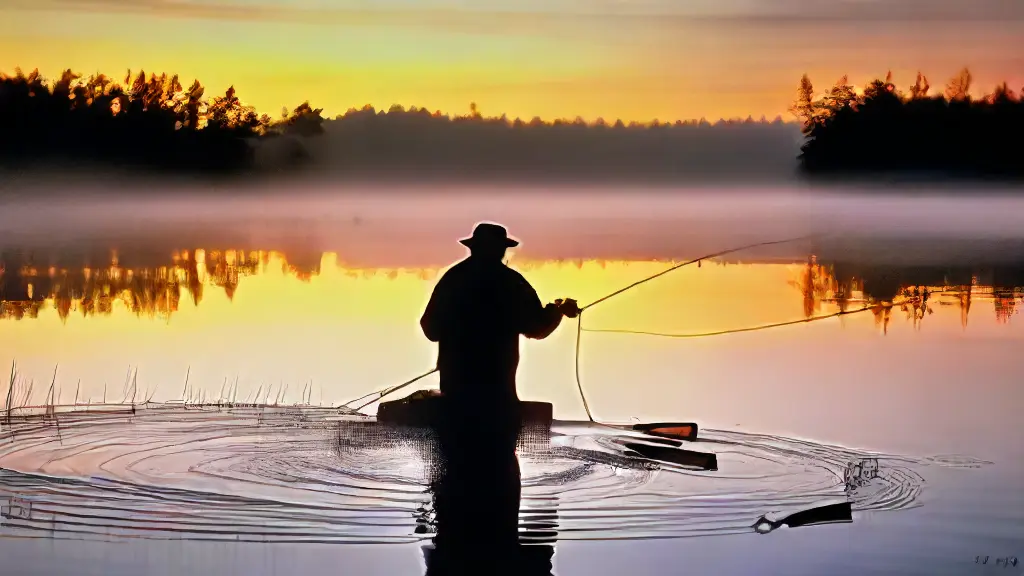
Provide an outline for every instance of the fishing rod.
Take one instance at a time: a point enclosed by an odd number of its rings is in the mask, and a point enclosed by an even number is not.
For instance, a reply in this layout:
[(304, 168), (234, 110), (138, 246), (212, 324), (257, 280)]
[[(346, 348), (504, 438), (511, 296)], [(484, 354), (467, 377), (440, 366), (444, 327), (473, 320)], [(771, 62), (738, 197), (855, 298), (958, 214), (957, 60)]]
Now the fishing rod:
[[(597, 423), (594, 419), (581, 384), (580, 370), (579, 366), (581, 337), (584, 330), (582, 326), (582, 315), (584, 311), (608, 300), (633, 288), (686, 266), (706, 260), (749, 249), (795, 242), (817, 236), (815, 233), (798, 237), (779, 240), (760, 242), (732, 248), (708, 254), (673, 266), (665, 270), (642, 279), (604, 296), (580, 308), (577, 317), (577, 333), (575, 351), (575, 376), (581, 399), (590, 422)], [(372, 397), (374, 398), (353, 409), (357, 412), (363, 408), (380, 400), (384, 397), (407, 387), (429, 376), (438, 371), (436, 367), (402, 383), (378, 391), (372, 392), (342, 404), (342, 408), (349, 407), (354, 403)], [(755, 329), (766, 329), (775, 326), (762, 326)]]
[(633, 288), (667, 274), (680, 268), (710, 259), (745, 250), (761, 247), (795, 242), (818, 236), (815, 234), (811, 234), (798, 237), (772, 241), (761, 242), (728, 249), (713, 253), (675, 265), (663, 271), (642, 279), (613, 292), (590, 303), (580, 309), (581, 315), (583, 311), (606, 301)]
[(372, 396), (376, 395), (376, 397), (352, 409), (357, 412), (363, 408), (375, 402), (392, 393), (405, 388), (440, 370), (436, 367), (400, 384), (376, 392), (372, 392), (361, 397), (345, 403), (341, 407), (349, 407), (352, 403), (357, 402)]
[(580, 351), (583, 328), (583, 312), (589, 309), (631, 289), (681, 268), (706, 260), (745, 250), (761, 247), (795, 242), (818, 236), (814, 234), (792, 238), (755, 243), (716, 252), (675, 265), (663, 271), (647, 277), (626, 286), (594, 301), (581, 308), (577, 317), (577, 330), (575, 350), (575, 377), (581, 400), (590, 423), (596, 423), (591, 412), (582, 386), (580, 372)]

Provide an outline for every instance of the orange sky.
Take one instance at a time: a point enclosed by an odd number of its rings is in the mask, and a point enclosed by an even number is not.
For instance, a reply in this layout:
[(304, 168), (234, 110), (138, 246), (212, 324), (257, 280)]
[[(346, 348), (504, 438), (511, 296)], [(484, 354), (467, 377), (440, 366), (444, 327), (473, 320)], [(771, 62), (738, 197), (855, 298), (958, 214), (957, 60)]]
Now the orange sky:
[(940, 88), (960, 67), (969, 64), (982, 91), (1005, 79), (1018, 90), (1024, 82), (1018, 48), (1024, 27), (1018, 4), (987, 0), (974, 2), (895, 0), (884, 3), (835, 0), (697, 0), (685, 3), (650, 0), (630, 2), (568, 0), (472, 3), (455, 0), (383, 0), (370, 4), (348, 0), (210, 0), (8, 0), (0, 9), (6, 32), (0, 39), (0, 70), (37, 67), (51, 77), (64, 67), (121, 76), (127, 68), (174, 72), (203, 81), (211, 93), (235, 84), (243, 100), (273, 115), (308, 98), (330, 116), (367, 103), (386, 108), (395, 103), (464, 114), (473, 100), (485, 115), (604, 118), (645, 121), (785, 114), (801, 74), (808, 71), (821, 89), (846, 72), (857, 85), (893, 69), (897, 83), (909, 86), (918, 67)]

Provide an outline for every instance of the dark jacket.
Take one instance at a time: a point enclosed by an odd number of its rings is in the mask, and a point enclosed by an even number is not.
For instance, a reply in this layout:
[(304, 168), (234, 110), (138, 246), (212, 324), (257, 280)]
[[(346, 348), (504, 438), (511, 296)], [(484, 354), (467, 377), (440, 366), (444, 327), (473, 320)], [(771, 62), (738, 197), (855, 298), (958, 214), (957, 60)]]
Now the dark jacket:
[(434, 289), (421, 320), (421, 328), (428, 339), (438, 343), (438, 365), (442, 395), (475, 402), (517, 400), (515, 380), (519, 359), (519, 336), (543, 340), (560, 325), (562, 313), (552, 305), (544, 306), (533, 288), (522, 275), (498, 261), (482, 261), (471, 256), (455, 265), (443, 274)]

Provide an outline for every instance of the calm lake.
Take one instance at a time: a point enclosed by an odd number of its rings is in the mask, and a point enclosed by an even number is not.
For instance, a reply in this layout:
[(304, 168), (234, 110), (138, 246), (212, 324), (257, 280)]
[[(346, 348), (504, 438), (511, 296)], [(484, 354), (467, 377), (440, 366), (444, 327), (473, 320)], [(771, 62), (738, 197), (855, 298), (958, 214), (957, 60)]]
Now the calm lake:
[[(1024, 400), (1024, 198), (1005, 195), (939, 195), (801, 190), (349, 190), (311, 189), (299, 191), (176, 190), (136, 197), (125, 191), (36, 199), (30, 194), (0, 200), (0, 365), (15, 374), (0, 385), (8, 410), (150, 402), (154, 406), (225, 402), (306, 406), (311, 415), (421, 374), (434, 365), (435, 347), (420, 333), (419, 317), (440, 272), (465, 254), (458, 242), (480, 220), (500, 221), (523, 243), (508, 262), (532, 283), (544, 302), (571, 296), (584, 305), (679, 263), (752, 243), (801, 238), (790, 242), (735, 252), (683, 267), (607, 300), (583, 314), (577, 387), (577, 322), (569, 319), (546, 341), (523, 341), (519, 397), (552, 403), (558, 421), (586, 421), (581, 388), (595, 420), (608, 423), (693, 421), (708, 439), (690, 447), (718, 455), (717, 472), (640, 471), (587, 461), (571, 479), (552, 480), (578, 463), (522, 459), (524, 502), (551, 501), (558, 517), (551, 572), (555, 574), (1024, 574), (1024, 451), (1020, 424)], [(310, 443), (326, 433), (293, 431), (281, 443), (256, 434), (221, 445), (204, 436), (206, 412), (175, 431), (145, 415), (102, 434), (69, 420), (31, 438), (6, 421), (0, 434), (0, 549), (11, 574), (343, 573), (423, 574), (425, 535), (415, 533), (420, 480), (415, 453), (368, 450), (348, 460)], [(179, 531), (121, 535), (106, 516), (75, 508), (113, 498), (102, 481), (143, 489), (269, 497), (309, 514), (316, 503), (353, 512), (346, 521), (321, 513), (303, 520), (308, 540), (212, 541)], [(835, 497), (852, 500), (853, 522), (758, 532), (750, 528), (762, 514), (789, 512)], [(856, 462), (879, 467), (871, 483), (853, 490), (843, 472)], [(230, 529), (237, 516), (189, 508), (193, 520)], [(20, 525), (17, 509), (31, 502), (51, 520)], [(154, 523), (144, 502), (134, 512), (111, 505), (109, 515)], [(54, 487), (58, 478), (89, 483), (63, 492)], [(436, 374), (399, 393), (437, 386)], [(387, 512), (369, 494), (384, 494)]]

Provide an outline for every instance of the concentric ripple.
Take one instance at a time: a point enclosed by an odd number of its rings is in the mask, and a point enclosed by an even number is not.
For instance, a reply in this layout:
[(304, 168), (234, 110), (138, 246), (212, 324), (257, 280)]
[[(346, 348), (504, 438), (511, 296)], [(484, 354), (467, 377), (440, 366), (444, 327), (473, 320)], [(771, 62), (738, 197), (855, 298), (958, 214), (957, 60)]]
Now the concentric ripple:
[[(213, 539), (268, 542), (412, 542), (431, 537), (421, 521), (431, 508), (431, 495), (427, 488), (432, 440), (428, 433), (385, 428), (364, 417), (313, 407), (215, 408), (191, 409), (152, 405), (143, 408), (60, 413), (59, 418), (15, 419), (0, 432), (0, 534), (85, 538)], [(750, 532), (761, 517), (780, 517), (828, 503), (849, 502), (853, 510), (897, 510), (917, 505), (925, 480), (914, 470), (931, 465), (973, 466), (984, 464), (956, 456), (916, 460), (764, 435), (702, 430), (700, 440), (684, 448), (717, 454), (718, 470), (705, 471), (647, 459), (625, 447), (625, 440), (643, 442), (643, 436), (596, 424), (556, 423), (550, 436), (524, 443), (520, 450), (523, 488), (521, 524), (526, 533), (539, 528), (562, 539), (616, 539), (673, 537)]]

